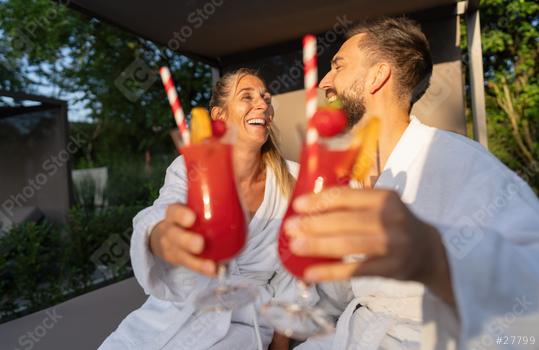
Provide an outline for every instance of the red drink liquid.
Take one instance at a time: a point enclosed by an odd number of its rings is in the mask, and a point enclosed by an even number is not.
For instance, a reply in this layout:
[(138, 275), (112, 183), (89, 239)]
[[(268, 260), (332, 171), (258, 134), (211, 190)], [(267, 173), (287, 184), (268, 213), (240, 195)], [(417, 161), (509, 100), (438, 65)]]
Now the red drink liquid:
[(328, 150), (326, 146), (322, 144), (318, 144), (304, 147), (301, 154), (300, 165), (300, 170), (293, 194), (288, 208), (283, 220), (279, 234), (278, 249), (280, 258), (283, 264), (291, 274), (301, 279), (306, 268), (314, 264), (329, 263), (340, 261), (340, 259), (313, 257), (297, 256), (292, 253), (289, 248), (289, 238), (284, 232), (284, 223), (287, 218), (296, 214), (292, 207), (294, 199), (304, 194), (311, 193), (317, 193), (326, 188), (339, 185), (347, 185), (349, 181), (355, 157), (358, 150)]
[(205, 243), (204, 251), (198, 256), (220, 263), (226, 262), (234, 257), (241, 251), (245, 244), (247, 233), (244, 213), (238, 195), (232, 164), (232, 146), (214, 141), (182, 147), (181, 151), (185, 158), (188, 181), (188, 187), (187, 206), (196, 213), (196, 222), (190, 230), (199, 233), (204, 237)]

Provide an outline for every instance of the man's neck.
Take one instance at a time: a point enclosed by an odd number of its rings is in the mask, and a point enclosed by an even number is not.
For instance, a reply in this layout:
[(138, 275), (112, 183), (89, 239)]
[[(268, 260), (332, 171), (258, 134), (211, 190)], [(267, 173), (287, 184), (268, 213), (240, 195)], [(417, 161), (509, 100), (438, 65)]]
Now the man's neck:
[(379, 143), (379, 148), (380, 170), (383, 170), (389, 158), (409, 124), (409, 114), (401, 111), (395, 111), (389, 112), (383, 116), (381, 116), (381, 129)]
[(385, 167), (389, 158), (409, 124), (409, 114), (397, 108), (389, 108), (385, 106), (377, 112), (369, 113), (371, 115), (379, 117), (381, 122), (381, 126), (377, 149), (374, 154), (370, 155), (374, 161), (369, 175), (363, 185), (368, 188), (373, 188), (378, 178)]

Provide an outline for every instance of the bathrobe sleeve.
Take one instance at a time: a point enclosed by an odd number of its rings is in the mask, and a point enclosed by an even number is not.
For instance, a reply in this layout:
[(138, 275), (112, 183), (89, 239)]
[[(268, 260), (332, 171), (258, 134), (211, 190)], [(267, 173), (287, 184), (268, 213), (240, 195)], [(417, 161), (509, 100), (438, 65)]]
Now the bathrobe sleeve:
[[(424, 326), (423, 348), (451, 349), (457, 346), (462, 349), (476, 349), (515, 348), (523, 345), (524, 340), (531, 344), (533, 336), (535, 340), (535, 347), (539, 346), (539, 251), (539, 203), (534, 193), (522, 179), (499, 163), (480, 158), (474, 160), (476, 167), (483, 169), (454, 191), (461, 191), (448, 215), (448, 221), (437, 226), (442, 235), (450, 267), (453, 289), (457, 307), (456, 314), (432, 294), (427, 293), (424, 298)], [(520, 345), (516, 344), (520, 335)]]
[(164, 184), (160, 190), (159, 196), (152, 205), (138, 213), (133, 220), (133, 231), (130, 252), (132, 265), (136, 279), (148, 295), (152, 295), (162, 300), (183, 302), (195, 287), (201, 287), (209, 282), (208, 278), (181, 266), (177, 267), (169, 264), (152, 254), (149, 248), (149, 236), (155, 225), (164, 219), (168, 206), (174, 203), (185, 203), (187, 192), (187, 182), (184, 159), (181, 155), (173, 161), (166, 171)]

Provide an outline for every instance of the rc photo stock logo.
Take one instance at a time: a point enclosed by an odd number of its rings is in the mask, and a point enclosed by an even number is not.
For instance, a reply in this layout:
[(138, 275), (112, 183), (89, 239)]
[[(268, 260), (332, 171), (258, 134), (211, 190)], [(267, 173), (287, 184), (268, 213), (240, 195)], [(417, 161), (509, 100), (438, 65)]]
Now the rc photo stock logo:
[(217, 9), (223, 5), (224, 0), (211, 0), (206, 2), (195, 10), (189, 13), (186, 18), (187, 23), (177, 30), (172, 33), (173, 37), (168, 41), (167, 46), (170, 50), (177, 51), (180, 49), (181, 45), (186, 43), (188, 39), (192, 36), (195, 30), (201, 28), (208, 19), (213, 16)]
[(158, 78), (157, 71), (152, 69), (138, 54), (135, 59), (117, 78), (114, 83), (116, 87), (120, 90), (129, 101), (136, 102), (155, 82)]
[(36, 325), (33, 329), (29, 330), (18, 338), (18, 344), (21, 348), (15, 348), (12, 350), (30, 350), (35, 348), (38, 349), (41, 347), (36, 346), (59, 322), (63, 317), (63, 316), (57, 313), (56, 309), (51, 309), (46, 312), (45, 316), (38, 325)]
[(118, 271), (130, 261), (130, 248), (129, 244), (130, 238), (131, 228), (127, 228), (122, 234), (113, 234), (91, 255), (91, 260), (102, 274), (108, 279), (113, 278)]
[(483, 230), (479, 227), (478, 223), (469, 217), (461, 217), (455, 224), (448, 233), (446, 241), (446, 246), (450, 254), (459, 260), (464, 258), (471, 252), (473, 248), (477, 246), (483, 238), (485, 234)]
[(47, 6), (37, 17), (32, 17), (25, 19), (24, 27), (16, 28), (14, 33), (10, 39), (10, 45), (13, 50), (28, 53), (34, 49), (34, 41), (37, 40), (36, 33), (39, 31), (50, 27), (52, 22), (57, 22), (60, 15), (60, 11), (69, 5), (70, 0), (59, 0), (52, 3), (51, 6)]

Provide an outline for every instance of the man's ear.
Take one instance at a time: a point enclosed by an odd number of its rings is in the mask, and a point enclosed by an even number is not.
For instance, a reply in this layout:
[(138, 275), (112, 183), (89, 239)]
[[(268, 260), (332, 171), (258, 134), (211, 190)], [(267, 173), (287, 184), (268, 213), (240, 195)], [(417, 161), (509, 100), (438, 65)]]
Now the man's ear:
[(223, 108), (219, 107), (212, 107), (211, 112), (211, 119), (214, 120), (226, 120), (226, 119), (223, 112), (224, 112)]
[(392, 72), (390, 64), (384, 63), (380, 63), (376, 65), (371, 69), (372, 74), (369, 78), (368, 84), (368, 91), (370, 94), (374, 94), (384, 86), (387, 82), (391, 76)]

